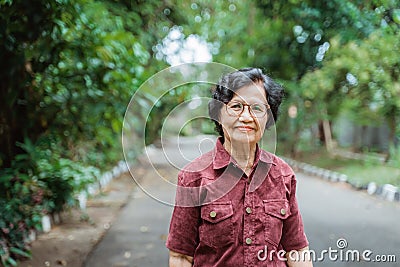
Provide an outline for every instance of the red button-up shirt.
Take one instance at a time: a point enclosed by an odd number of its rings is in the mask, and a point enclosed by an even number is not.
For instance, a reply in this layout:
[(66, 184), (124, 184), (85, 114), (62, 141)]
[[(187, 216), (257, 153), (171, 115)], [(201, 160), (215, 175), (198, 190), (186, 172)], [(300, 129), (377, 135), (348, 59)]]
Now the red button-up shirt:
[(298, 250), (309, 245), (303, 229), (303, 224), (296, 198), (296, 179), (293, 171), (286, 163), (276, 156), (257, 147), (256, 158), (250, 175), (248, 176), (237, 166), (234, 160), (224, 148), (220, 140), (218, 140), (215, 149), (203, 155), (188, 165), (179, 173), (175, 207), (173, 213), (170, 225), (170, 229), (166, 245), (169, 250), (194, 257), (194, 267), (201, 267), (221, 266), (225, 267), (236, 266), (287, 266), (282, 259), (285, 251)]

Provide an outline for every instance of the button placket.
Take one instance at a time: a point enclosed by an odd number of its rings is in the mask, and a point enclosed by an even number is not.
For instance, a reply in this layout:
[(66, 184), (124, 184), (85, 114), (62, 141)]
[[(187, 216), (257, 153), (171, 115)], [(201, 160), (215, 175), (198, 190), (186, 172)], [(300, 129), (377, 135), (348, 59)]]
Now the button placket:
[[(245, 244), (246, 242), (246, 238), (248, 238), (250, 232), (251, 232), (249, 228), (250, 227), (249, 218), (245, 212), (243, 213), (244, 219), (244, 225), (243, 230), (244, 228), (243, 235), (243, 240)], [(244, 201), (244, 207), (248, 206), (248, 197), (249, 199), (248, 191), (248, 187), (246, 182), (245, 184)]]
[[(244, 205), (243, 209), (244, 223), (243, 243), (244, 247), (244, 255), (256, 255), (253, 250), (255, 245), (254, 228), (253, 229), (255, 215), (253, 211), (253, 200), (254, 196), (253, 192), (249, 192), (249, 184), (246, 180), (245, 184)], [(244, 266), (246, 267), (255, 266), (253, 260), (250, 256), (244, 256)]]
[(251, 207), (247, 206), (245, 210), (247, 214), (251, 214), (252, 212), (252, 211)]
[(243, 241), (246, 247), (247, 246), (251, 246), (254, 242), (254, 232), (253, 225), (252, 221), (254, 220), (253, 207), (253, 200), (254, 196), (253, 192), (248, 191), (249, 187), (249, 183), (245, 183), (244, 205), (243, 215), (244, 217), (244, 224)]

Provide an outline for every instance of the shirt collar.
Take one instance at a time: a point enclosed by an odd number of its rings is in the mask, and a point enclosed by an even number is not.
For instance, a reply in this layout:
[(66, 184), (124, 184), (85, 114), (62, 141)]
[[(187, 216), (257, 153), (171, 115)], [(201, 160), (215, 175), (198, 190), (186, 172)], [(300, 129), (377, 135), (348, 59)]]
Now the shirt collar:
[[(225, 149), (222, 143), (222, 137), (218, 137), (214, 150), (213, 167), (215, 169), (219, 169), (223, 168), (227, 166), (232, 162), (235, 163), (235, 161), (231, 156)], [(260, 161), (271, 164), (276, 165), (273, 159), (273, 155), (272, 154), (261, 149), (260, 149), (258, 144), (257, 143), (256, 151), (255, 164), (256, 164)]]

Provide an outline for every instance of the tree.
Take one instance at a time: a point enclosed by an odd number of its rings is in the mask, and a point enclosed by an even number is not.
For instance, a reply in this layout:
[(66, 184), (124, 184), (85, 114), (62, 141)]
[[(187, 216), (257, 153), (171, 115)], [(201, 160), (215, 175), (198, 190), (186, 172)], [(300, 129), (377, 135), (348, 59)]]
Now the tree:
[(341, 110), (345, 109), (349, 110), (353, 120), (362, 125), (378, 125), (382, 123), (381, 118), (385, 118), (390, 128), (390, 146), (394, 146), (395, 136), (399, 122), (400, 109), (399, 65), (400, 59), (396, 50), (399, 45), (399, 30), (387, 27), (376, 31), (363, 41), (358, 43), (354, 41), (342, 46), (337, 38), (330, 41), (332, 45), (322, 68), (306, 74), (301, 81), (302, 94), (306, 98), (316, 102), (327, 103), (327, 111), (331, 119), (335, 118)]
[[(152, 58), (152, 43), (172, 21), (168, 19), (160, 20), (178, 13), (173, 10), (166, 12), (167, 4), (157, 1), (88, 1), (78, 0), (40, 1), (2, 0), (0, 4), (0, 54), (3, 59), (0, 63), (1, 73), (0, 98), (2, 102), (0, 109), (0, 253), (2, 264), (15, 264), (14, 256), (27, 256), (26, 237), (30, 229), (40, 229), (40, 215), (58, 211), (90, 182), (99, 177), (99, 169), (105, 170), (123, 158), (120, 139), (124, 112), (132, 94), (153, 71), (167, 64)], [(138, 117), (134, 126), (143, 127), (145, 118)]]
[[(313, 99), (308, 98), (304, 99), (299, 90), (299, 82), (306, 73), (323, 67), (325, 55), (330, 48), (330, 40), (336, 37), (341, 46), (351, 41), (361, 41), (385, 24), (391, 24), (396, 18), (398, 4), (393, 0), (361, 1), (344, 1), (340, 0), (328, 1), (277, 1), (261, 0), (255, 2), (233, 1), (217, 1), (213, 3), (206, 1), (197, 1), (193, 3), (182, 1), (177, 1), (177, 5), (188, 15), (186, 24), (181, 25), (184, 35), (196, 34), (208, 42), (210, 50), (213, 54), (213, 60), (238, 68), (246, 66), (256, 66), (264, 68), (269, 73), (283, 83), (287, 90), (287, 102), (300, 108), (312, 105)], [(331, 108), (327, 105), (326, 115), (321, 116), (313, 121), (331, 118)], [(298, 134), (303, 129), (300, 116), (294, 125)], [(322, 101), (329, 101), (335, 95), (328, 95), (318, 98)], [(307, 109), (298, 113), (306, 115)], [(289, 121), (285, 121), (279, 124), (285, 126)]]
[[(1, 1), (0, 4), (0, 54), (2, 59), (0, 63), (0, 77), (1, 81), (0, 90), (0, 98), (2, 102), (0, 112), (0, 166), (10, 167), (13, 157), (22, 150), (15, 147), (16, 140), (22, 142), (25, 135), (37, 135), (45, 129), (40, 116), (35, 116), (40, 99), (40, 93), (33, 89), (32, 83), (34, 79), (34, 72), (41, 71), (49, 65), (49, 55), (52, 51), (46, 44), (52, 41), (51, 32), (56, 25), (55, 18), (60, 17), (63, 10), (73, 11), (72, 5), (61, 5), (56, 2), (38, 1), (31, 2), (21, 1)], [(32, 68), (32, 61), (35, 61), (35, 69)]]

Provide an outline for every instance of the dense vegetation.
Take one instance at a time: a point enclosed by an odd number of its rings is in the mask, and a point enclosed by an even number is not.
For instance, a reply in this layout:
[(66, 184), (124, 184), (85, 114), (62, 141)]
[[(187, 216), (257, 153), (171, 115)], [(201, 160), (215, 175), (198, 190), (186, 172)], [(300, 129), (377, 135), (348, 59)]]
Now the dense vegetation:
[[(279, 136), (290, 152), (295, 153), (300, 149), (299, 137), (305, 129), (314, 125), (322, 125), (321, 136), (328, 133), (326, 127), (342, 112), (346, 112), (356, 122), (363, 125), (378, 125), (385, 119), (390, 128), (390, 149), (387, 156), (395, 157), (399, 153), (394, 142), (400, 135), (400, 42), (400, 6), (396, 0), (350, 1), (337, 0), (329, 1), (277, 1), (261, 0), (253, 2), (239, 1), (196, 1), (170, 0), (160, 1), (68, 0), (46, 1), (0, 0), (0, 190), (0, 257), (3, 265), (16, 265), (15, 258), (29, 256), (27, 237), (30, 230), (40, 230), (40, 216), (62, 210), (68, 204), (73, 205), (76, 194), (98, 178), (101, 173), (123, 158), (120, 138), (124, 113), (130, 97), (147, 78), (167, 66), (163, 39), (173, 30), (179, 29), (181, 46), (191, 34), (206, 41), (215, 61), (235, 67), (252, 66), (263, 67), (287, 87), (286, 109), (294, 105), (298, 111), (295, 117), (282, 116), (278, 126), (282, 129), (291, 126)], [(177, 104), (190, 97), (190, 93), (181, 93), (179, 99), (172, 94), (162, 98), (158, 110), (149, 117), (146, 142), (150, 143), (157, 138), (164, 114)], [(139, 118), (136, 122), (139, 129), (146, 122)], [(321, 138), (322, 143), (330, 140)]]
[(0, 36), (1, 74), (0, 97), (1, 101), (0, 116), (0, 253), (3, 264), (14, 264), (14, 256), (26, 256), (26, 239), (31, 229), (41, 229), (41, 215), (59, 211), (69, 204), (73, 204), (76, 194), (85, 189), (87, 184), (95, 181), (103, 171), (108, 169), (123, 158), (120, 139), (123, 117), (127, 103), (135, 90), (153, 72), (166, 66), (164, 62), (153, 60), (151, 55), (152, 47), (163, 35), (162, 26), (169, 27), (173, 25), (173, 12), (167, 17), (163, 12), (167, 5), (156, 0), (136, 3), (129, 1), (29, 1), (0, 1)]
[[(398, 52), (399, 46), (400, 4), (395, 0), (360, 1), (344, 1), (340, 0), (328, 1), (275, 1), (263, 0), (253, 4), (236, 1), (218, 1), (212, 4), (207, 1), (198, 1), (187, 6), (186, 13), (191, 15), (192, 19), (182, 31), (187, 35), (196, 32), (210, 43), (211, 50), (214, 54), (213, 61), (222, 62), (237, 68), (244, 66), (261, 66), (283, 83), (287, 90), (286, 111), (288, 106), (296, 106), (297, 116), (294, 120), (284, 115), (278, 126), (283, 128), (291, 126), (289, 131), (279, 131), (286, 150), (294, 154), (301, 148), (299, 138), (304, 130), (316, 124), (320, 125), (321, 131), (318, 137), (312, 139), (326, 142), (322, 125), (327, 125), (342, 112), (350, 113), (352, 120), (362, 125), (382, 125), (386, 121), (390, 128), (390, 145), (392, 154), (399, 153), (394, 151), (394, 139), (400, 135), (399, 123), (400, 113), (399, 65), (400, 59)], [(363, 147), (355, 147), (357, 151)]]

